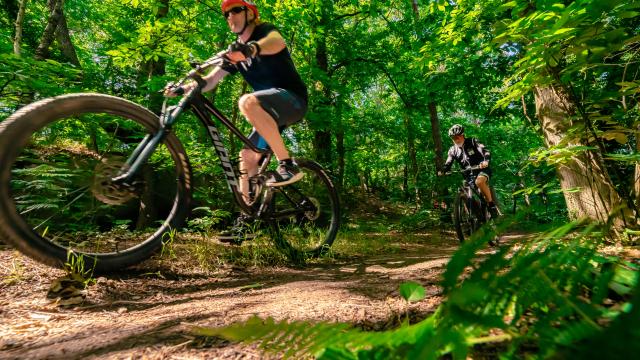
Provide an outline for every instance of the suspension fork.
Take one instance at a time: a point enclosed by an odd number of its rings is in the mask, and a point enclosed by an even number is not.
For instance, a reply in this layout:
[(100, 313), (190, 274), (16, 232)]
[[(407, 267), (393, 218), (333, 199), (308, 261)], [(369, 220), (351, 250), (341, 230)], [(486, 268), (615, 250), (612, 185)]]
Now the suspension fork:
[(125, 165), (118, 176), (112, 178), (112, 182), (126, 184), (130, 184), (142, 166), (147, 162), (158, 146), (166, 137), (170, 133), (173, 124), (177, 118), (182, 112), (191, 96), (186, 96), (176, 106), (166, 107), (167, 100), (165, 100), (159, 120), (159, 129), (153, 134), (147, 134), (132, 153), (126, 161)]

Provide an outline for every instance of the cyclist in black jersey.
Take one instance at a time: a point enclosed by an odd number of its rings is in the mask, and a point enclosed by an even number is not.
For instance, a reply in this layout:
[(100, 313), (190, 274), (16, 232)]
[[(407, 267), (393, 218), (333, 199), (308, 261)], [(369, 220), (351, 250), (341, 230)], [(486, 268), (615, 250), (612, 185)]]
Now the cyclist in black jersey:
[[(264, 149), (270, 147), (279, 162), (277, 170), (272, 178), (267, 180), (267, 186), (284, 186), (300, 180), (304, 175), (292, 160), (281, 136), (281, 131), (288, 126), (300, 121), (307, 111), (308, 93), (305, 85), (295, 67), (283, 38), (274, 25), (260, 21), (258, 8), (251, 0), (222, 0), (221, 10), (231, 31), (237, 35), (237, 40), (230, 45), (225, 55), (230, 63), (215, 68), (203, 78), (207, 83), (202, 92), (212, 90), (226, 75), (240, 73), (255, 91), (242, 96), (239, 101), (239, 107), (242, 113), (253, 126), (253, 130), (249, 138), (257, 148)], [(249, 178), (257, 173), (260, 159), (262, 155), (245, 147), (240, 153), (240, 191), (249, 202)], [(192, 90), (197, 84), (191, 83), (182, 86), (184, 93)], [(165, 92), (168, 96), (175, 96), (175, 90), (169, 87)], [(242, 215), (236, 223), (240, 229), (244, 220)]]
[(475, 138), (466, 138), (464, 135), (464, 129), (460, 124), (455, 124), (449, 129), (448, 134), (454, 143), (449, 149), (447, 159), (444, 164), (442, 170), (437, 173), (440, 175), (451, 170), (454, 159), (463, 169), (474, 165), (481, 168), (467, 173), (470, 179), (475, 179), (475, 184), (485, 197), (492, 218), (497, 218), (499, 213), (493, 199), (489, 183), (492, 172), (490, 166), (491, 155), (488, 149)]

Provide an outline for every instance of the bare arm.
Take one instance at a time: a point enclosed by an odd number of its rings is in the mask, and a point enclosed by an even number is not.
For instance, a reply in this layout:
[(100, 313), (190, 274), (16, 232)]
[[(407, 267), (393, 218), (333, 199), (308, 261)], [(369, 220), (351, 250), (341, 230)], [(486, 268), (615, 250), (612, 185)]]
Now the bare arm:
[(286, 46), (285, 41), (279, 32), (274, 30), (270, 32), (267, 36), (261, 39), (257, 42), (260, 48), (260, 55), (273, 55), (278, 53), (283, 50)]
[(206, 92), (211, 90), (216, 87), (216, 86), (225, 76), (229, 74), (228, 72), (219, 67), (215, 67), (211, 72), (203, 77), (207, 84), (202, 90), (202, 92)]
[[(265, 37), (255, 42), (258, 46), (252, 45), (253, 51), (252, 56), (263, 55), (273, 55), (278, 53), (283, 50), (286, 46), (285, 40), (278, 31), (274, 30), (270, 32)], [(234, 51), (227, 54), (227, 58), (233, 63), (241, 62), (246, 60), (245, 55), (240, 51)]]
[[(212, 71), (203, 77), (207, 85), (202, 89), (202, 92), (206, 92), (211, 90), (229, 73), (221, 68), (216, 66)], [(186, 94), (187, 93), (192, 90), (196, 87), (196, 82), (192, 81), (188, 83), (181, 86)], [(172, 97), (177, 95), (171, 87), (167, 87), (164, 92), (165, 96)]]

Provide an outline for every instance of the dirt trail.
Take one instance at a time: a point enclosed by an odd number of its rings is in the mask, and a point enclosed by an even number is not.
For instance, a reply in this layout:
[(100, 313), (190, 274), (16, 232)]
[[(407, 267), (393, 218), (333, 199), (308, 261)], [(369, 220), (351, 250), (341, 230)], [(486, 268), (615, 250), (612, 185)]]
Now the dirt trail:
[[(397, 325), (398, 316), (408, 310), (412, 318), (420, 319), (433, 312), (442, 299), (439, 281), (448, 259), (458, 246), (452, 237), (430, 241), (430, 237), (416, 244), (405, 244), (398, 253), (308, 266), (301, 268), (234, 268), (209, 276), (172, 272), (162, 268), (151, 267), (98, 279), (97, 283), (89, 288), (86, 302), (81, 306), (71, 309), (59, 309), (45, 298), (50, 282), (64, 273), (38, 264), (9, 249), (0, 250), (0, 332), (0, 359), (23, 358), (35, 359), (106, 358), (184, 359), (191, 358), (258, 359), (265, 356), (253, 346), (233, 344), (220, 339), (195, 338), (190, 331), (193, 325), (219, 326), (246, 319), (254, 314), (279, 319), (348, 322), (365, 329), (385, 329)], [(417, 281), (426, 288), (427, 298), (407, 307), (398, 294), (398, 285), (407, 280)], [(16, 283), (9, 285), (5, 281), (16, 277)]]

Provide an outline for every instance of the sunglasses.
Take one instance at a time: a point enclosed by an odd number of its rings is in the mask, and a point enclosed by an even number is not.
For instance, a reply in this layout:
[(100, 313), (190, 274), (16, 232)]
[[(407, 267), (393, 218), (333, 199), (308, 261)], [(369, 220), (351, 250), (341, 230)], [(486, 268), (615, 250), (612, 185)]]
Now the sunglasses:
[(244, 6), (240, 6), (242, 7), (234, 7), (227, 11), (224, 11), (223, 14), (225, 18), (228, 18), (231, 13), (236, 14), (238, 14), (246, 10), (248, 8)]

